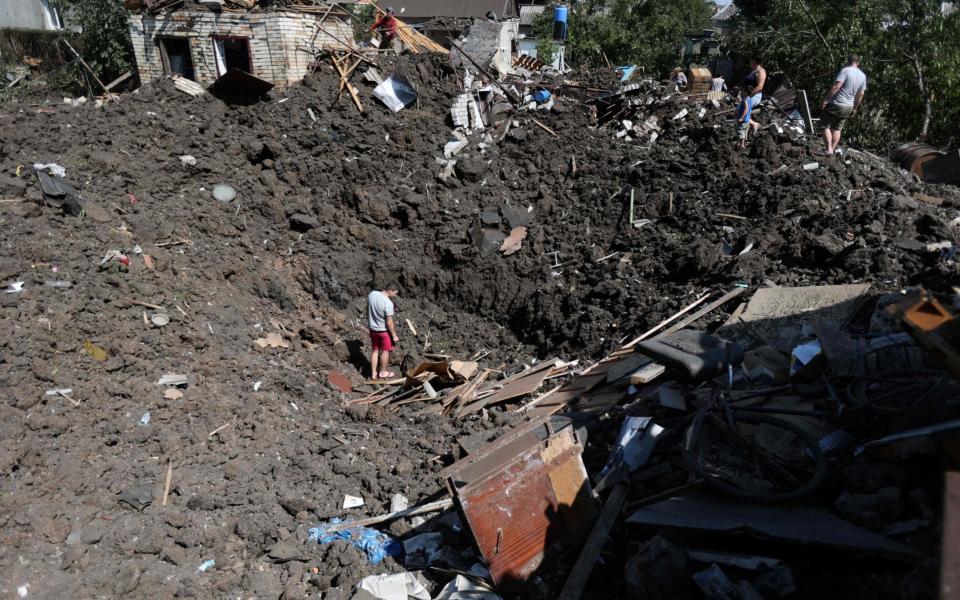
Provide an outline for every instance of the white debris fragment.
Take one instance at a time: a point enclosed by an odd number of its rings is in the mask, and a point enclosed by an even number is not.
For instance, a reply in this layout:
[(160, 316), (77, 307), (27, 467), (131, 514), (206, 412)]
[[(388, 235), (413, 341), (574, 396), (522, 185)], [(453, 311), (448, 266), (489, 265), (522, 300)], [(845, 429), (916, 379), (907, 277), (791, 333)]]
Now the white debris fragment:
[(364, 501), (363, 498), (350, 495), (345, 495), (342, 507), (343, 509), (347, 509), (356, 508), (364, 505)]

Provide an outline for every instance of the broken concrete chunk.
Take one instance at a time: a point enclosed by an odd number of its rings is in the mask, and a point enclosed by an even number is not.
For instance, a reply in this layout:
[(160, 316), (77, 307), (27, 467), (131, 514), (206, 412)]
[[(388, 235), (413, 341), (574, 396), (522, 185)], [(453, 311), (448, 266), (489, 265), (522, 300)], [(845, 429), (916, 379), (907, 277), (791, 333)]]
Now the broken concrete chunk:
[(122, 491), (117, 497), (118, 502), (125, 504), (139, 511), (152, 503), (153, 499), (152, 484), (140, 484)]
[(316, 218), (310, 216), (302, 213), (295, 213), (289, 217), (289, 222), (291, 229), (302, 232), (319, 227), (319, 223)]
[(280, 540), (270, 548), (267, 554), (273, 561), (282, 563), (297, 560), (301, 560), (303, 556), (302, 548), (299, 544), (295, 544), (287, 540)]
[(485, 227), (496, 227), (500, 225), (501, 221), (499, 213), (497, 210), (485, 210), (480, 213), (480, 222)]
[(508, 226), (512, 229), (523, 226), (528, 226), (533, 223), (535, 215), (535, 211), (532, 206), (525, 207), (521, 206), (507, 205), (501, 208), (502, 215)]

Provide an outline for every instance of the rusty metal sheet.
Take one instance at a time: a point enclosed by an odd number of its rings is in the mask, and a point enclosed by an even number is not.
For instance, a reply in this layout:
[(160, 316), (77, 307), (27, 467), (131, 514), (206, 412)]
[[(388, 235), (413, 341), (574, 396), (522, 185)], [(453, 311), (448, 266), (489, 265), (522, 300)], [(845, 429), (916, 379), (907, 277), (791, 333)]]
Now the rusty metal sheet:
[[(540, 567), (548, 550), (560, 547), (587, 531), (597, 513), (596, 501), (581, 459), (582, 448), (572, 427), (567, 427), (476, 480), (465, 483), (456, 473), (451, 473), (450, 484), (475, 543), (486, 562), (495, 583), (505, 589), (530, 577)], [(492, 462), (497, 458), (492, 455), (484, 460)]]

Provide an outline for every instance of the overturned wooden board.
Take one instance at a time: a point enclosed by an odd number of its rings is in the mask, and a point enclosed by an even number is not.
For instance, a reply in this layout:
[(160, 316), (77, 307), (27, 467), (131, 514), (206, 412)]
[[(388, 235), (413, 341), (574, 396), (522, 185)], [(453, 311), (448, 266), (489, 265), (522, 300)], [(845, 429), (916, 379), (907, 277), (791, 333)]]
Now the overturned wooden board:
[(716, 333), (727, 339), (743, 340), (751, 343), (765, 343), (784, 353), (789, 353), (803, 338), (803, 326), (818, 323), (828, 323), (840, 328), (850, 320), (868, 297), (871, 284), (837, 285), (789, 288), (785, 287), (758, 289), (743, 312), (734, 320), (728, 320)]

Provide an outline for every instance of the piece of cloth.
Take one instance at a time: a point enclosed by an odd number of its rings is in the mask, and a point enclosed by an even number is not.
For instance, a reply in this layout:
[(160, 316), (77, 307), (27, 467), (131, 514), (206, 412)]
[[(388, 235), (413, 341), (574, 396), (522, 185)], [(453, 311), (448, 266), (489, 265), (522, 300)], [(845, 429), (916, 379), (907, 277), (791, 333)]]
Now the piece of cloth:
[(674, 81), (678, 87), (685, 87), (688, 82), (687, 78), (684, 73), (679, 73), (674, 77)]
[(762, 92), (759, 92), (750, 97), (751, 105), (751, 109), (759, 105), (763, 98)]
[(374, 351), (392, 351), (394, 348), (391, 336), (388, 332), (382, 332), (370, 331), (370, 335), (372, 346)]
[(368, 296), (368, 329), (373, 332), (383, 332), (387, 331), (386, 318), (394, 315), (394, 306), (392, 302), (383, 292), (374, 290)]
[(396, 36), (397, 30), (397, 20), (393, 15), (385, 14), (376, 21), (373, 26), (374, 31), (381, 35), (386, 41), (391, 41)]
[(387, 556), (400, 557), (402, 553), (402, 546), (390, 536), (373, 529), (362, 527), (358, 527), (331, 532), (326, 532), (330, 524), (342, 523), (340, 519), (334, 518), (330, 522), (308, 530), (308, 539), (316, 541), (321, 544), (326, 544), (341, 540), (349, 542), (360, 550), (366, 553), (368, 559), (371, 564), (378, 564)]
[(850, 66), (842, 68), (836, 77), (835, 81), (842, 83), (841, 87), (828, 102), (830, 104), (853, 107), (855, 101), (856, 95), (867, 88), (867, 77), (858, 67)]
[(824, 109), (821, 113), (821, 123), (823, 128), (835, 131), (841, 131), (845, 123), (849, 118), (853, 111), (853, 105), (841, 105), (830, 103)]

